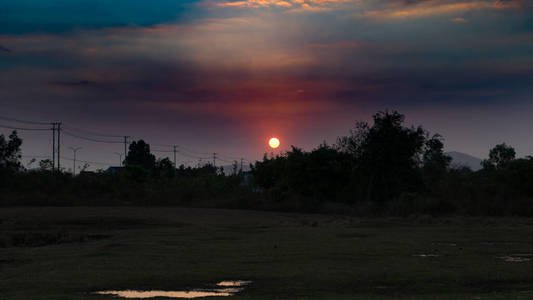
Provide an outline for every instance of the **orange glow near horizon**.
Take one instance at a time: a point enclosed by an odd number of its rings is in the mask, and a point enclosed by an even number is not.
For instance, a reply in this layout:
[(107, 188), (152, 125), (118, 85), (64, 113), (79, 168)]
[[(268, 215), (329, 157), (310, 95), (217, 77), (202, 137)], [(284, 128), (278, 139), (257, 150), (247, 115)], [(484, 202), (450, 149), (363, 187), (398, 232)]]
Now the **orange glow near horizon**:
[(278, 138), (274, 137), (272, 137), (271, 139), (270, 137), (269, 143), (268, 141), (270, 147), (274, 149), (278, 148), (280, 145), (280, 140)]

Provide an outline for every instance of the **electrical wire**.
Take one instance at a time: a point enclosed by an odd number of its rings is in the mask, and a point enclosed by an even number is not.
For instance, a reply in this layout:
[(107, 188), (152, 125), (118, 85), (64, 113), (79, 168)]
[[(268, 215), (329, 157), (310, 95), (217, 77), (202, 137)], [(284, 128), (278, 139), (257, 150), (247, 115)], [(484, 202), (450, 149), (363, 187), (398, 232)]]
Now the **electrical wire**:
[(0, 128), (12, 129), (13, 130), (30, 131), (45, 131), (52, 130), (49, 128), (33, 128), (17, 127), (0, 124)]
[[(174, 151), (163, 150), (151, 149), (151, 152), (162, 153), (173, 153)], [(175, 152), (178, 153), (178, 151)]]
[(0, 116), (0, 119), (8, 121), (16, 122), (21, 123), (31, 124), (38, 125), (49, 125), (52, 123), (42, 122), (30, 121), (13, 118), (2, 116)]
[[(125, 136), (108, 134), (83, 129), (66, 124), (61, 124), (65, 127), (59, 131), (68, 136), (80, 139), (97, 143), (116, 144), (124, 144), (124, 141), (110, 140), (95, 138), (92, 136), (114, 138), (121, 138)], [(152, 144), (152, 146), (170, 148), (173, 150), (153, 149), (152, 152), (161, 153), (173, 153), (190, 158), (202, 160), (202, 159), (209, 160), (211, 153), (198, 151), (188, 147), (165, 144)], [(52, 130), (52, 128), (23, 127), (0, 124), (0, 128), (5, 128), (14, 130), (29, 131), (45, 131)], [(0, 116), (0, 120), (37, 125), (51, 125), (51, 123), (24, 120), (10, 117)], [(249, 160), (232, 156), (217, 153), (217, 159), (224, 162), (232, 163), (235, 162), (228, 159), (246, 162), (250, 162)], [(86, 161), (80, 160), (78, 161), (96, 164), (113, 165), (108, 163)], [(174, 147), (179, 147), (179, 151), (174, 151)], [(131, 136), (127, 136), (132, 140), (137, 137)], [(64, 146), (64, 139), (61, 144)], [(129, 145), (132, 142), (125, 142)]]
[(50, 159), (50, 157), (49, 156), (35, 155), (21, 155), (21, 157), (26, 158), (33, 158), (46, 159)]
[(192, 148), (183, 147), (185, 146), (180, 146), (180, 149), (184, 149), (185, 151), (193, 154), (205, 155), (209, 155), (212, 153), (201, 152), (190, 149)]
[(122, 144), (125, 142), (121, 141), (111, 141), (96, 139), (79, 135), (69, 132), (70, 131), (61, 130), (63, 133), (69, 136), (77, 138), (94, 142), (102, 143), (115, 144)]
[(81, 133), (95, 136), (105, 137), (118, 138), (122, 138), (125, 136), (117, 135), (112, 135), (108, 134), (98, 133), (94, 131), (91, 131), (74, 127), (68, 124), (61, 124), (65, 127), (72, 131), (76, 131)]
[[(112, 163), (102, 162), (88, 161), (76, 158), (77, 163), (78, 162), (89, 163), (95, 164), (102, 165), (112, 166), (113, 165)], [(63, 156), (62, 155), (61, 159), (69, 160), (70, 161), (74, 161), (74, 159), (69, 157)]]
[(181, 152), (179, 154), (183, 156), (190, 157), (188, 158), (203, 159), (210, 159), (210, 157), (203, 157), (191, 155)]

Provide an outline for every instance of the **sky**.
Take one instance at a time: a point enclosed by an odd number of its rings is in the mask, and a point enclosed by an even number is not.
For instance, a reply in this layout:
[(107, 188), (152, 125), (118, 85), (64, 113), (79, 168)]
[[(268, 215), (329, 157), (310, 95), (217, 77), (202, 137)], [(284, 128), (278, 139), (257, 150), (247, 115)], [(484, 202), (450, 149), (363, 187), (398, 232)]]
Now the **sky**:
[[(406, 115), (406, 125), (419, 125), (444, 137), (446, 150), (463, 152), (484, 158), (495, 144), (505, 142), (515, 147), (519, 156), (533, 154), (533, 1), (505, 0), (183, 0), (46, 0), (3, 0), (0, 6), (0, 116), (34, 122), (63, 122), (62, 147), (63, 165), (70, 168), (73, 152), (68, 147), (84, 147), (77, 152), (78, 159), (92, 161), (93, 168), (117, 164), (123, 148), (121, 135), (149, 142), (158, 156), (173, 156), (171, 145), (178, 145), (178, 162), (192, 165), (212, 159), (212, 152), (218, 153), (218, 164), (226, 164), (241, 157), (249, 161), (259, 160), (268, 149), (267, 139), (275, 135), (282, 141), (278, 152), (287, 150), (293, 145), (309, 150), (324, 141), (333, 144), (338, 136), (346, 135), (357, 121), (370, 121), (374, 113), (381, 110), (397, 110)], [(20, 131), (25, 159), (51, 156), (52, 131)], [(0, 125), (23, 128), (49, 128), (47, 125), (17, 122), (3, 118)], [(8, 134), (10, 129), (0, 128), (0, 133)]]

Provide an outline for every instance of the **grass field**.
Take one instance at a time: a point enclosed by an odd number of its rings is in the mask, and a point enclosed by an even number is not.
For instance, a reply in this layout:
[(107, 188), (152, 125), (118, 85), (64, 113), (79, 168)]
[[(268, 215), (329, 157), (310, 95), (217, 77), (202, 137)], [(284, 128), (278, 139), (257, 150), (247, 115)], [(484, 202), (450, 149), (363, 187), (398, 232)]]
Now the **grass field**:
[(253, 284), (231, 299), (533, 299), (533, 225), (533, 219), (452, 218), (362, 219), (343, 216), (289, 214), (247, 211), (174, 208), (122, 208), (1, 208), (0, 216), (0, 299), (113, 299), (112, 296), (94, 295), (93, 291), (125, 289), (152, 290), (184, 290), (211, 286), (221, 280), (252, 280)]

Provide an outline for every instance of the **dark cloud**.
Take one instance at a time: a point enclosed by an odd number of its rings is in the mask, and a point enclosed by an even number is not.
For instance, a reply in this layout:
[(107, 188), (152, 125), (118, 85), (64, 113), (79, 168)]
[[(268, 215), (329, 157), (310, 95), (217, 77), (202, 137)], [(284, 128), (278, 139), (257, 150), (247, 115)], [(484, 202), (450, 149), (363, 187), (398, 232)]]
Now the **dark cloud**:
[[(224, 17), (218, 16), (219, 6), (208, 6), (199, 19), (185, 20), (198, 13), (197, 8), (182, 11), (180, 1), (162, 1), (155, 3), (132, 1), (132, 6), (114, 19), (125, 4), (120, 0), (97, 9), (82, 9), (86, 2), (73, 2), (59, 10), (72, 18), (55, 23), (51, 8), (42, 3), (24, 13), (30, 15), (43, 14), (44, 22), (25, 25), (22, 17), (10, 28), (0, 26), (0, 30), (19, 34), (2, 37), (2, 44), (15, 50), (8, 60), (0, 60), (0, 101), (4, 106), (23, 107), (90, 129), (111, 128), (115, 132), (135, 131), (149, 139), (165, 138), (165, 134), (192, 146), (208, 141), (219, 145), (238, 136), (243, 141), (241, 147), (258, 136), (285, 133), (293, 139), (290, 143), (309, 145), (345, 132), (356, 118), (383, 108), (394, 108), (404, 112), (436, 106), (444, 107), (451, 112), (464, 112), (464, 107), (516, 104), (529, 96), (533, 85), (533, 35), (530, 16), (523, 11), (491, 8), (494, 1), (475, 1), (483, 4), (480, 9), (469, 6), (464, 10), (443, 4), (465, 1), (418, 1), (398, 0), (389, 5), (382, 3), (383, 11), (374, 18), (364, 17), (355, 5), (352, 11), (317, 10), (315, 15), (300, 15), (269, 10), (263, 14), (261, 8), (233, 10), (230, 15), (224, 7)], [(393, 17), (406, 6), (414, 17), (382, 20), (378, 17)], [(449, 20), (465, 12), (468, 22), (460, 25)], [(463, 134), (464, 128), (446, 131), (450, 134)], [(367, 10), (379, 10), (379, 0)], [(416, 10), (416, 5), (425, 6), (421, 12)], [(259, 151), (255, 144), (249, 152)], [(143, 25), (171, 23), (157, 26)]]
[(73, 1), (51, 0), (46, 1), (30, 0), (3, 0), (0, 12), (0, 34), (19, 34), (35, 32), (46, 32), (59, 33), (82, 29), (94, 29), (110, 27), (131, 26), (148, 26), (188, 19), (194, 15), (194, 3), (199, 0), (152, 0), (148, 1), (142, 0), (83, 0)]
[(10, 53), (13, 51), (9, 49), (0, 45), (0, 51)]
[(400, 4), (401, 3), (408, 5), (419, 4), (421, 3), (433, 1), (434, 0), (401, 0)]
[(95, 83), (90, 81), (84, 80), (80, 80), (82, 81), (70, 81), (56, 82), (52, 82), (52, 84), (61, 86), (74, 87), (81, 87), (85, 86), (94, 85)]

